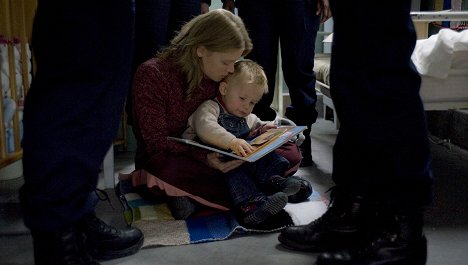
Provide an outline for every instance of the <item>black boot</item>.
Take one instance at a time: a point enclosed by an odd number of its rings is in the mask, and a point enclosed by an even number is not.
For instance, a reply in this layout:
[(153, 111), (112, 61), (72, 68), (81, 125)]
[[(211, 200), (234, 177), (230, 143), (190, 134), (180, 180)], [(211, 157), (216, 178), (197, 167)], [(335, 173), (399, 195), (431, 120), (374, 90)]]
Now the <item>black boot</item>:
[(95, 258), (101, 260), (108, 260), (128, 256), (134, 254), (139, 251), (143, 243), (144, 237), (142, 233), (139, 229), (132, 227), (128, 227), (124, 229), (117, 229), (101, 221), (93, 212), (81, 220), (78, 224), (78, 228), (86, 237), (86, 247), (89, 253)]
[(319, 255), (317, 259), (316, 265), (425, 265), (427, 257), (427, 241), (422, 232), (422, 219), (421, 215), (416, 215), (413, 213), (410, 215), (395, 215), (385, 221), (373, 234), (361, 247), (355, 247), (336, 252), (326, 252)]
[(34, 253), (34, 259), (36, 265), (99, 265), (99, 263), (93, 260), (86, 250), (84, 244), (84, 239), (83, 235), (72, 228), (68, 228), (58, 232), (31, 231), (33, 239)]
[(307, 167), (315, 165), (312, 159), (311, 140), (311, 135), (310, 137), (311, 132), (311, 128), (309, 125), (307, 129), (303, 131), (305, 138), (303, 142), (299, 147), (303, 158), (302, 158), (301, 162), (300, 167)]
[(284, 247), (296, 250), (318, 252), (322, 251), (342, 249), (356, 243), (361, 236), (362, 228), (366, 223), (371, 222), (368, 217), (371, 212), (362, 197), (350, 195), (340, 191), (336, 187), (332, 190), (330, 207), (321, 217), (307, 225), (296, 226), (288, 227), (282, 230), (278, 238)]

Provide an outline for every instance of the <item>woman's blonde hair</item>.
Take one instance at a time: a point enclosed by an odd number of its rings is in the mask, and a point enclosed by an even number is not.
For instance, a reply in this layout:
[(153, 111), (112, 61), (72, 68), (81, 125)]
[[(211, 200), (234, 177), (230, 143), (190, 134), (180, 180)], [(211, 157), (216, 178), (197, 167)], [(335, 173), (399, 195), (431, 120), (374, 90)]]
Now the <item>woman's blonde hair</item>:
[(241, 18), (226, 10), (222, 9), (217, 9), (195, 17), (184, 25), (181, 30), (172, 40), (169, 46), (158, 55), (163, 58), (172, 57), (176, 59), (176, 64), (180, 66), (182, 72), (185, 76), (187, 85), (186, 98), (189, 99), (193, 90), (200, 85), (204, 75), (201, 59), (197, 56), (197, 48), (203, 46), (208, 50), (214, 52), (225, 52), (236, 49), (244, 49), (243, 56), (247, 55), (252, 49), (252, 43), (244, 24)]
[(263, 89), (264, 94), (268, 93), (268, 85), (267, 78), (263, 69), (259, 64), (251, 60), (247, 59), (243, 59), (237, 61), (234, 66), (234, 72), (226, 77), (224, 80), (227, 84), (228, 83), (235, 79), (240, 78), (244, 84), (253, 84), (258, 86), (258, 87)]

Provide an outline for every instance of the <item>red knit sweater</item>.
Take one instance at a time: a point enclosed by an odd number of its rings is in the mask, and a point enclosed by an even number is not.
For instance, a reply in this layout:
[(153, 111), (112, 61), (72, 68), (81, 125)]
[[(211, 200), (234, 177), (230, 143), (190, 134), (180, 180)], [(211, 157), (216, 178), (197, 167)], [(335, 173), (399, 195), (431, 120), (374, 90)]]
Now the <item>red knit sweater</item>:
[[(137, 169), (142, 168), (149, 160), (156, 161), (164, 161), (164, 157), (170, 154), (189, 153), (197, 160), (205, 162), (206, 152), (192, 148), (186, 145), (165, 139), (168, 136), (180, 137), (187, 126), (187, 121), (189, 117), (204, 100), (215, 97), (218, 87), (218, 83), (208, 79), (203, 79), (201, 85), (193, 91), (190, 101), (185, 99), (185, 91), (187, 86), (183, 75), (178, 67), (174, 64), (170, 58), (164, 59), (153, 58), (147, 61), (139, 67), (135, 75), (133, 85), (133, 105), (135, 125), (135, 132), (137, 140), (137, 147), (136, 165)], [(164, 163), (158, 166), (164, 167)]]

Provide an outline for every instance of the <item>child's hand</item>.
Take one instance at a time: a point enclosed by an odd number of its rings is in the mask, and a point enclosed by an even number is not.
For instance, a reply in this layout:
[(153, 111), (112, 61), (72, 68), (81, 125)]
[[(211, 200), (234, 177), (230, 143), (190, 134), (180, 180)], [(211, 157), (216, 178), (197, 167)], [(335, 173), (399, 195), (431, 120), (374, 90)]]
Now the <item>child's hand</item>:
[(266, 124), (260, 128), (260, 134), (261, 134), (269, 130), (270, 129), (278, 128), (277, 127), (277, 125), (273, 124)]
[(236, 154), (241, 156), (245, 156), (254, 151), (254, 148), (248, 143), (244, 140), (242, 139), (236, 138), (234, 139), (233, 139), (229, 145), (229, 149), (230, 149)]
[(277, 128), (277, 125), (273, 124), (265, 124), (261, 126), (250, 132), (248, 138), (249, 140), (254, 138), (257, 137), (265, 132), (270, 129)]

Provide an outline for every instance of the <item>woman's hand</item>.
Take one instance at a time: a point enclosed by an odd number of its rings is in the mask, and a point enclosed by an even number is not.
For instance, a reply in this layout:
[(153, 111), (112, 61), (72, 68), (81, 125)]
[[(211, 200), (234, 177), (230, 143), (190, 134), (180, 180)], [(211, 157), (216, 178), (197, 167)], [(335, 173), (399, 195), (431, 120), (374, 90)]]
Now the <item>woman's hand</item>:
[(225, 162), (224, 162), (219, 159), (220, 155), (221, 154), (217, 153), (213, 152), (214, 153), (208, 153), (207, 156), (207, 165), (224, 173), (225, 173), (238, 167), (246, 161), (240, 160), (232, 160)]
[(318, 0), (317, 3), (317, 10), (316, 15), (320, 15), (320, 22), (323, 23), (331, 17), (332, 15), (329, 4), (329, 0)]
[(248, 143), (243, 139), (237, 138), (235, 138), (230, 142), (229, 147), (234, 153), (240, 156), (245, 156), (254, 151), (254, 148)]

